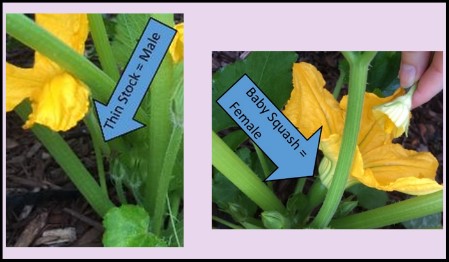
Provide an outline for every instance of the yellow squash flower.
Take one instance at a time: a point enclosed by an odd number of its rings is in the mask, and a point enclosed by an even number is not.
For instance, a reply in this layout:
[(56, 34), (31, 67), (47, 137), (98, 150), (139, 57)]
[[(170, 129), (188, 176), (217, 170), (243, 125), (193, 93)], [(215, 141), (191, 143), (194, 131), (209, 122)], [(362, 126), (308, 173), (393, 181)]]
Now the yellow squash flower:
[[(78, 121), (84, 117), (88, 110), (89, 106), (89, 92), (87, 87), (79, 80), (74, 77), (48, 58), (35, 51), (34, 67), (30, 68), (21, 68), (8, 63), (6, 66), (6, 110), (10, 111), (27, 98), (31, 101), (32, 111), (23, 128), (30, 128), (36, 123), (47, 126), (55, 131), (65, 131), (75, 126)], [(54, 35), (82, 55), (84, 51), (84, 46), (88, 33), (88, 22), (86, 14), (36, 14), (36, 23)]]
[(174, 26), (177, 31), (177, 34), (176, 34), (170, 47), (169, 50), (170, 53), (174, 62), (177, 63), (183, 60), (184, 50), (184, 23), (180, 23)]
[[(389, 102), (404, 93), (403, 89), (398, 89), (394, 95), (384, 98), (380, 98), (371, 93), (365, 93), (361, 125), (355, 155), (348, 182), (348, 186), (358, 181), (370, 187), (386, 191), (397, 191), (413, 195), (419, 195), (428, 194), (442, 189), (442, 185), (438, 184), (435, 179), (438, 162), (430, 152), (419, 152), (404, 149), (401, 145), (392, 143), (395, 131), (385, 132), (387, 123), (384, 118), (378, 118), (373, 113), (373, 107)], [(319, 167), (320, 177), (325, 185), (329, 186), (334, 174), (340, 148), (347, 106), (347, 95), (338, 103), (328, 91), (324, 88), (325, 82), (321, 74), (313, 65), (302, 62), (293, 65), (293, 89), (289, 100), (285, 108), (284, 113), (290, 120), (306, 137), (310, 137), (315, 131), (318, 126), (323, 126), (321, 136), (320, 149), (324, 154), (324, 158)]]

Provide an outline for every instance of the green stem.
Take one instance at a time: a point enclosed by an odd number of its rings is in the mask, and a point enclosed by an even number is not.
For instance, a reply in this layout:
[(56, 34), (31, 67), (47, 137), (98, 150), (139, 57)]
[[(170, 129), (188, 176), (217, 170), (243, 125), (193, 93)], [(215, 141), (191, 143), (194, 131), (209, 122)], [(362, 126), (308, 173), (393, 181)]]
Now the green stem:
[(344, 56), (349, 63), (351, 63), (351, 61), (353, 61), (357, 60), (360, 52), (354, 52), (346, 51), (342, 51), (343, 56)]
[(338, 99), (339, 96), (346, 77), (346, 72), (342, 70), (340, 70), (340, 74), (335, 86), (333, 93), (334, 98), (337, 99)]
[(150, 112), (149, 126), (147, 130), (149, 134), (148, 136), (149, 146), (148, 172), (145, 178), (144, 193), (144, 205), (146, 209), (150, 214), (153, 219), (156, 211), (156, 204), (160, 205), (155, 199), (163, 199), (167, 192), (163, 192), (159, 189), (161, 184), (167, 184), (162, 180), (170, 179), (171, 174), (162, 174), (162, 167), (172, 131), (172, 126), (170, 110), (171, 100), (174, 89), (173, 69), (171, 60), (166, 58), (162, 63), (152, 84), (149, 95), (149, 103), (145, 102), (142, 104), (149, 105), (147, 112)]
[(170, 219), (172, 230), (175, 237), (176, 243), (177, 241), (177, 246), (180, 247), (181, 245), (180, 241), (178, 236), (176, 227), (173, 214), (172, 213), (171, 207), (170, 200), (167, 194), (166, 199), (166, 201)]
[[(52, 34), (36, 24), (29, 18), (22, 14), (6, 14), (6, 32), (21, 42), (44, 55), (75, 76), (87, 84), (90, 88), (94, 98), (103, 102), (107, 102), (111, 92), (114, 89), (115, 81), (97, 67), (81, 54), (79, 54), (74, 50)], [(110, 145), (122, 152), (129, 151), (126, 145), (121, 138), (111, 141)], [(135, 118), (145, 123), (147, 119), (142, 110), (139, 110)]]
[(108, 195), (107, 185), (106, 181), (106, 177), (104, 169), (103, 156), (103, 151), (108, 156), (109, 149), (107, 148), (107, 144), (104, 143), (101, 134), (100, 128), (92, 111), (90, 109), (87, 115), (84, 120), (85, 123), (90, 133), (93, 144), (97, 167), (98, 177), (99, 175), (100, 186), (105, 195)]
[(270, 171), (264, 154), (258, 146), (254, 143), (253, 143), (255, 150), (260, 162), (262, 169), (264, 173), (264, 178), (266, 178), (270, 175)]
[[(268, 162), (267, 163), (267, 158), (260, 148), (254, 143), (253, 143), (255, 150), (261, 165), (262, 169), (264, 173), (264, 178), (266, 178), (271, 174)], [(272, 191), (273, 189), (273, 183), (267, 183), (267, 185)]]
[(264, 229), (264, 227), (261, 221), (255, 218), (249, 217), (244, 221), (240, 222), (245, 229)]
[(237, 225), (229, 222), (225, 220), (215, 216), (212, 216), (212, 219), (217, 222), (226, 226), (232, 229), (243, 229), (243, 227)]
[(87, 14), (88, 17), (90, 30), (100, 62), (104, 72), (110, 77), (117, 82), (120, 77), (119, 71), (117, 67), (109, 40), (103, 20), (102, 14)]
[(163, 222), (165, 215), (165, 209), (166, 205), (165, 201), (165, 197), (163, 193), (167, 194), (169, 188), (171, 177), (176, 161), (178, 153), (181, 148), (183, 137), (183, 127), (175, 127), (172, 132), (166, 153), (163, 162), (161, 173), (162, 178), (158, 184), (156, 193), (156, 197), (154, 205), (154, 213), (152, 219), (152, 227), (155, 234), (159, 235), (163, 226)]
[(170, 201), (171, 205), (171, 210), (172, 214), (174, 217), (178, 217), (179, 210), (180, 208), (180, 204), (182, 196), (182, 194), (176, 193), (175, 194), (171, 194), (170, 197), (173, 199)]
[[(115, 207), (107, 195), (103, 193), (103, 192), (94, 179), (76, 155), (60, 135), (41, 125), (34, 125), (31, 130), (47, 149), (56, 161), (66, 173), (74, 184), (92, 207), (102, 218), (110, 208)], [(26, 120), (31, 111), (29, 103), (22, 103), (14, 109), (22, 119)]]
[(121, 179), (116, 179), (114, 182), (117, 195), (119, 200), (122, 205), (128, 203), (125, 193), (123, 189), (123, 180)]
[(369, 64), (377, 52), (365, 52), (362, 54), (355, 54), (351, 52), (344, 52), (343, 54), (348, 61), (350, 66), (349, 82), (348, 105), (345, 124), (341, 141), (342, 141), (338, 160), (332, 182), (327, 195), (321, 208), (310, 227), (323, 228), (328, 225), (338, 206), (343, 194), (354, 156), (359, 132), (365, 92), (368, 74), (368, 68)]
[(438, 213), (443, 211), (443, 191), (439, 191), (428, 195), (419, 196), (396, 203), (345, 217), (331, 221), (330, 227), (334, 228), (351, 229), (360, 229), (379, 228), (390, 225), (433, 214)]
[(218, 170), (248, 197), (265, 211), (275, 210), (282, 213), (285, 212), (285, 208), (279, 199), (274, 194), (259, 178), (226, 144), (216, 133), (212, 131), (212, 162), (214, 167)]
[(303, 190), (306, 182), (307, 180), (307, 178), (301, 178), (297, 180), (297, 185), (296, 183), (295, 189), (293, 194), (303, 193), (302, 192)]

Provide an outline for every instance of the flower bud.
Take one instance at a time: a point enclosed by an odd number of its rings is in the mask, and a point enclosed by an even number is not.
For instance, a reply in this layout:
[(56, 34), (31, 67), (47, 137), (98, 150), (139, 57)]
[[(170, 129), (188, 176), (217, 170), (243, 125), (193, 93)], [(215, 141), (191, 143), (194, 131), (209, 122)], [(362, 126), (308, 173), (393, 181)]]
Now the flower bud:
[(412, 103), (412, 98), (416, 85), (414, 85), (407, 94), (399, 97), (390, 102), (373, 107), (373, 112), (376, 118), (386, 117), (385, 126), (385, 131), (388, 133), (392, 133), (395, 138), (401, 136), (405, 132), (406, 136), (409, 134), (407, 134), (411, 116), (410, 112)]

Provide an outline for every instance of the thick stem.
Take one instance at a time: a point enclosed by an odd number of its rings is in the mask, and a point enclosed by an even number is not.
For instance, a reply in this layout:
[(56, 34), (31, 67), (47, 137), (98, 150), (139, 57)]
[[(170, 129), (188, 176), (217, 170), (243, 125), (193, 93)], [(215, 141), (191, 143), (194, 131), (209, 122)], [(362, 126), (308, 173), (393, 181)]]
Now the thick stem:
[(310, 227), (323, 228), (327, 226), (331, 220), (341, 200), (349, 174), (350, 169), (354, 158), (358, 135), (359, 132), (365, 92), (368, 74), (368, 68), (369, 64), (377, 52), (366, 52), (362, 54), (357, 54), (350, 52), (344, 52), (343, 54), (350, 64), (348, 106), (340, 151), (335, 173), (327, 195), (321, 208)]
[(265, 211), (275, 210), (283, 213), (285, 212), (285, 208), (279, 199), (274, 194), (259, 178), (226, 144), (215, 132), (212, 132), (212, 162), (214, 167), (218, 170), (248, 197)]

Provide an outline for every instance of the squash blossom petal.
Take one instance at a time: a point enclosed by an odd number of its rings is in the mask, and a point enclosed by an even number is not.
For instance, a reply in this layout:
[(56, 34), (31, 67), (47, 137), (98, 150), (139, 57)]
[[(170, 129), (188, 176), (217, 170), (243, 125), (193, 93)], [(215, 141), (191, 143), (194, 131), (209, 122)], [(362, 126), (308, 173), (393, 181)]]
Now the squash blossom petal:
[(405, 95), (401, 96), (390, 102), (373, 107), (373, 112), (376, 118), (385, 117), (385, 132), (392, 133), (395, 138), (401, 136), (405, 132), (406, 136), (408, 136), (408, 129), (411, 116), (412, 96), (416, 88), (415, 84)]
[(184, 50), (184, 23), (178, 23), (180, 24), (176, 24), (174, 28), (178, 31), (177, 32), (169, 49), (169, 51), (174, 62), (177, 63), (183, 60)]
[[(438, 162), (433, 155), (427, 152), (419, 152), (404, 149), (401, 145), (392, 143), (395, 132), (388, 132), (388, 118), (375, 116), (373, 108), (388, 103), (401, 96), (405, 91), (401, 87), (391, 97), (380, 98), (370, 92), (365, 94), (361, 123), (356, 150), (347, 185), (347, 188), (356, 182), (361, 182), (367, 186), (386, 191), (397, 191), (413, 195), (427, 194), (441, 190), (442, 186), (435, 181), (435, 175), (438, 166)], [(321, 74), (313, 65), (304, 62), (293, 64), (293, 89), (290, 98), (283, 112), (295, 126), (308, 137), (315, 131), (317, 126), (323, 126), (321, 136), (320, 149), (325, 155), (319, 166), (320, 180), (328, 187), (330, 186), (338, 159), (347, 107), (347, 96), (343, 97), (339, 104), (324, 87), (325, 83)]]
[[(30, 99), (32, 110), (23, 128), (30, 128), (36, 123), (46, 126), (55, 131), (65, 131), (75, 126), (77, 122), (83, 118), (87, 112), (89, 107), (89, 92), (87, 86), (60, 67), (52, 61), (38, 52), (35, 52), (34, 64), (32, 68), (20, 68), (7, 62), (6, 69), (6, 110), (11, 111), (25, 99)], [(84, 49), (84, 44), (87, 38), (88, 32), (88, 22), (86, 14), (36, 14), (36, 23), (51, 33), (79, 53), (83, 55)]]

